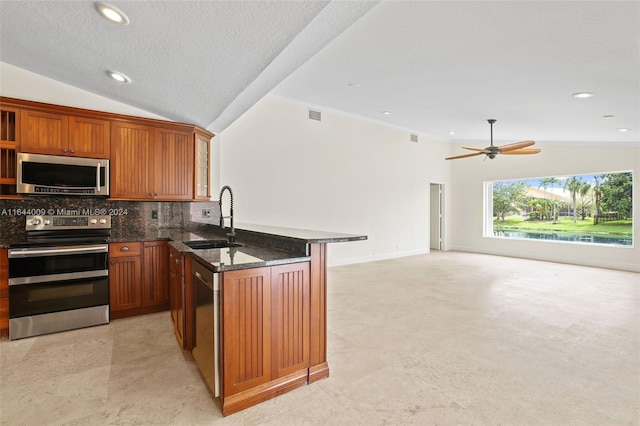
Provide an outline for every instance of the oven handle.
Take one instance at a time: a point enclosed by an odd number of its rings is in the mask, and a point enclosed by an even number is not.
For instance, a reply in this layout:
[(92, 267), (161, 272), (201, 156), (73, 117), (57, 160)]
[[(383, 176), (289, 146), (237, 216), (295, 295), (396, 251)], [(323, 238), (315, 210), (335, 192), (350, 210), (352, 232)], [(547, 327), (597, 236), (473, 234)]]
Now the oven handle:
[(8, 286), (31, 284), (53, 282), (67, 281), (71, 280), (91, 278), (108, 277), (108, 270), (98, 270), (96, 271), (87, 271), (70, 273), (35, 276), (14, 278), (10, 278), (8, 281)]
[(79, 254), (100, 253), (104, 253), (108, 252), (108, 245), (100, 245), (98, 246), (80, 246), (58, 247), (47, 249), (34, 249), (30, 248), (22, 249), (10, 249), (8, 253), (8, 258), (22, 258), (46, 256), (53, 256), (65, 254)]

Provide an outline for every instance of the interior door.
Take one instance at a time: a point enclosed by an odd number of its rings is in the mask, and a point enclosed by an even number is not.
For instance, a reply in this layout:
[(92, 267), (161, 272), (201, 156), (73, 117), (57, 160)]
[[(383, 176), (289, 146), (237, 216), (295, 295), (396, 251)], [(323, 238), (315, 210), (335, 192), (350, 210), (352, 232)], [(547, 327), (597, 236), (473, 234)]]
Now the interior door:
[(444, 216), (443, 207), (443, 184), (431, 183), (430, 186), (430, 249), (435, 250), (442, 250), (443, 244), (443, 220)]

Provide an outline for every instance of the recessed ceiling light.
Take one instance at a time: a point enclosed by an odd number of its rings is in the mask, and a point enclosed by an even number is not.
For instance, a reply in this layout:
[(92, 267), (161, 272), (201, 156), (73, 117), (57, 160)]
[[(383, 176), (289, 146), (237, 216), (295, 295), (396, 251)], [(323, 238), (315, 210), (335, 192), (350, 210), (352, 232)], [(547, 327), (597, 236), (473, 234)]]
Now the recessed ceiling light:
[(629, 128), (618, 128), (617, 131), (620, 132), (627, 132), (632, 130)]
[(449, 135), (453, 135), (456, 133), (453, 131), (449, 131), (448, 133)]
[(585, 99), (583, 98), (589, 98), (594, 96), (594, 94), (590, 92), (578, 92), (571, 95), (575, 98)]
[(110, 77), (118, 82), (123, 83), (130, 83), (131, 79), (127, 76), (119, 72), (113, 71), (107, 71), (106, 74)]
[(611, 119), (615, 117), (614, 115), (603, 115), (602, 118), (605, 119)]
[(117, 8), (113, 6), (103, 2), (95, 2), (95, 7), (98, 12), (106, 19), (112, 22), (125, 25), (130, 23), (129, 18), (121, 11)]
[(348, 86), (351, 87), (356, 88), (360, 87), (360, 84), (358, 83), (349, 83)]
[(389, 111), (382, 111), (382, 114), (386, 115), (390, 115), (392, 113)]

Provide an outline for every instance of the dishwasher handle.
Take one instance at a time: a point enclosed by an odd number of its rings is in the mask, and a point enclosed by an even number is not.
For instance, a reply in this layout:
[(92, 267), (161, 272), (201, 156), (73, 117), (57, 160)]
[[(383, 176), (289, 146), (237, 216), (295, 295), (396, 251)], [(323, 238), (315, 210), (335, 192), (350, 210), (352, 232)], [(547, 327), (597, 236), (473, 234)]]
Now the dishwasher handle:
[(218, 282), (215, 278), (215, 273), (207, 268), (203, 265), (198, 262), (192, 262), (192, 272), (194, 277), (200, 281), (209, 288), (214, 291), (219, 290)]

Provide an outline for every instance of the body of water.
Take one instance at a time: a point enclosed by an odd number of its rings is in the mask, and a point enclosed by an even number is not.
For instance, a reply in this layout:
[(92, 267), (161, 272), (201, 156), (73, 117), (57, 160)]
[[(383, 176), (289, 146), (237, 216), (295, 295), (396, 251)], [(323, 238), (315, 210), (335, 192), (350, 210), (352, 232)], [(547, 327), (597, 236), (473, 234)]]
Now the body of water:
[(611, 235), (607, 236), (595, 235), (571, 234), (546, 233), (531, 231), (511, 230), (513, 229), (503, 230), (498, 228), (494, 228), (494, 236), (498, 237), (545, 240), (560, 241), (582, 243), (605, 244), (611, 245), (628, 246), (632, 246), (632, 238), (630, 237)]

